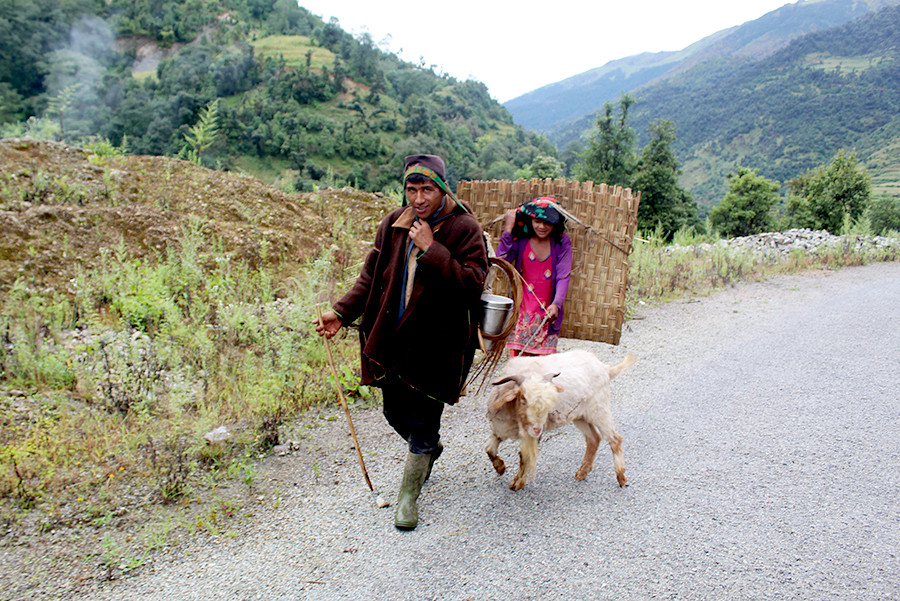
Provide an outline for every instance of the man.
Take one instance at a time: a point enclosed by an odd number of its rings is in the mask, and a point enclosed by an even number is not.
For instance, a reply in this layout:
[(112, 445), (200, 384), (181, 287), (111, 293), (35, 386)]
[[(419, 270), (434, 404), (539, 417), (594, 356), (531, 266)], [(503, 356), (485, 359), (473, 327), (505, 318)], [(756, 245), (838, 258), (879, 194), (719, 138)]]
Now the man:
[(434, 155), (406, 156), (404, 172), (405, 204), (387, 215), (378, 227), (375, 242), (352, 289), (323, 314), (316, 332), (331, 338), (343, 326), (362, 316), (360, 331), (362, 384), (374, 384), (382, 389), (384, 416), (409, 446), (395, 517), (396, 528), (410, 531), (418, 525), (417, 501), (422, 487), (442, 449), (439, 436), (440, 420), (444, 405), (457, 402), (471, 366), (476, 345), (481, 292), (489, 265), (483, 231), (468, 207), (456, 199), (445, 182), (444, 160)]

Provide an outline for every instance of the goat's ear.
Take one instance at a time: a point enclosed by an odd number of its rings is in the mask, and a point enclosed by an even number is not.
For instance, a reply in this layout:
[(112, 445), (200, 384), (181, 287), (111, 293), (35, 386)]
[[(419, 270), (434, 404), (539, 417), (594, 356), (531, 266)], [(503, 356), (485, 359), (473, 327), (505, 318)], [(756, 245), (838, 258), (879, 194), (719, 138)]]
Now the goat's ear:
[(506, 404), (515, 400), (518, 396), (519, 390), (519, 386), (511, 386), (499, 391), (497, 397), (493, 403), (493, 410), (499, 410)]
[(510, 375), (498, 380), (491, 383), (495, 386), (509, 382), (513, 381), (520, 385), (521, 385), (523, 380), (522, 376), (518, 375)]
[(545, 381), (549, 383), (552, 382), (558, 393), (559, 392), (563, 392), (564, 388), (559, 384), (551, 381), (561, 374), (561, 372), (550, 374), (545, 374), (544, 377)]

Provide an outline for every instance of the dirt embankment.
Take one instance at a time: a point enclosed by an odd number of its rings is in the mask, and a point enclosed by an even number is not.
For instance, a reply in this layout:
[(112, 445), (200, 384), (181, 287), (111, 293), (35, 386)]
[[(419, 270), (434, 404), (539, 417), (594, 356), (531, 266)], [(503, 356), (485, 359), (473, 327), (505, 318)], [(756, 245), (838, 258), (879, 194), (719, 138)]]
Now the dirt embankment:
[(322, 248), (335, 243), (334, 223), (341, 215), (352, 218), (355, 225), (375, 223), (392, 202), (384, 197), (348, 188), (290, 195), (246, 175), (205, 169), (183, 160), (152, 156), (100, 156), (87, 150), (58, 143), (25, 139), (0, 139), (0, 292), (5, 291), (21, 276), (41, 287), (64, 287), (79, 269), (92, 269), (101, 258), (100, 248), (124, 248), (135, 258), (160, 258), (190, 224), (203, 228), (207, 250), (218, 249), (234, 260), (279, 264), (287, 277)]

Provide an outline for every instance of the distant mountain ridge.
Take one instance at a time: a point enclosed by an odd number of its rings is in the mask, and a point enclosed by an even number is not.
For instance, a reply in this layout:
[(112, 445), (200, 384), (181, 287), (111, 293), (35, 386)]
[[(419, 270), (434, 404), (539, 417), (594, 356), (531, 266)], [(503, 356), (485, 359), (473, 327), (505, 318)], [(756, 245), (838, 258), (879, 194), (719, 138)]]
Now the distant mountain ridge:
[(615, 60), (595, 69), (540, 88), (504, 103), (517, 124), (547, 134), (560, 148), (572, 136), (571, 125), (601, 108), (605, 102), (616, 99), (622, 92), (633, 91), (684, 72), (701, 63), (713, 60), (758, 60), (769, 56), (798, 37), (840, 25), (883, 7), (898, 4), (900, 0), (801, 0), (794, 4), (788, 4), (753, 21), (717, 32), (679, 51), (639, 54)]
[[(683, 170), (681, 182), (701, 205), (715, 204), (727, 191), (727, 176), (740, 166), (758, 169), (761, 176), (784, 183), (829, 160), (840, 150), (855, 151), (873, 179), (873, 192), (900, 195), (900, 5), (888, 6), (843, 25), (796, 38), (785, 47), (765, 59), (707, 61), (690, 70), (643, 88), (628, 120), (643, 144), (649, 124), (659, 118), (674, 122), (678, 138), (673, 146)], [(593, 126), (588, 116), (567, 132), (574, 137)]]

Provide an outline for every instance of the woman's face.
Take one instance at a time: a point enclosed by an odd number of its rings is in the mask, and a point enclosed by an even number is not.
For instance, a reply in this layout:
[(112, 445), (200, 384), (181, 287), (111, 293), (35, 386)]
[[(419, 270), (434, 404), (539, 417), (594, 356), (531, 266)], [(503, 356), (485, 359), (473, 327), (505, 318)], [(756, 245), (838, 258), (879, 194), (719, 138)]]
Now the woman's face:
[(535, 233), (538, 238), (543, 239), (547, 238), (553, 230), (553, 226), (545, 221), (537, 218), (532, 218), (532, 227)]

